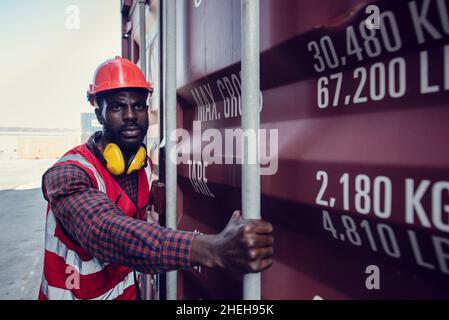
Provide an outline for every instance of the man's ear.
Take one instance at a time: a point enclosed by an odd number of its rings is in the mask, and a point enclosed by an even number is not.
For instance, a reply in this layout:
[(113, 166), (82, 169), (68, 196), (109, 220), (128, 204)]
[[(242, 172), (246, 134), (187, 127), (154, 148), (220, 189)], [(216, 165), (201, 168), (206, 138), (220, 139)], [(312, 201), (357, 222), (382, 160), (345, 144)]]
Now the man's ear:
[(98, 121), (101, 125), (105, 125), (104, 124), (102, 113), (100, 108), (99, 107), (95, 107), (95, 114)]

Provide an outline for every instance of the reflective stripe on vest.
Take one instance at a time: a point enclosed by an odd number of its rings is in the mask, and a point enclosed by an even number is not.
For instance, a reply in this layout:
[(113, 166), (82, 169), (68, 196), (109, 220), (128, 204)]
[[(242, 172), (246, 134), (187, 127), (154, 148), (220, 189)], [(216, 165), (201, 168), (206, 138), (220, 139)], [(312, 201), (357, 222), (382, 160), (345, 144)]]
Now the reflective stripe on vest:
[(51, 252), (64, 259), (65, 263), (70, 266), (77, 270), (80, 275), (89, 275), (100, 271), (104, 269), (104, 267), (108, 265), (108, 263), (100, 261), (96, 257), (88, 261), (83, 261), (75, 251), (68, 249), (66, 245), (62, 242), (55, 236), (56, 224), (56, 219), (52, 211), (50, 210), (47, 217), (46, 235), (45, 248), (47, 251)]
[(151, 181), (152, 175), (152, 171), (149, 164), (145, 167), (145, 171), (148, 183), (150, 188), (151, 188)]
[(106, 193), (106, 190), (105, 185), (103, 180), (97, 171), (92, 164), (85, 159), (82, 155), (78, 154), (68, 154), (59, 159), (56, 163), (61, 163), (67, 161), (72, 161), (77, 162), (83, 166), (91, 170), (93, 173), (97, 181), (97, 185), (98, 185), (100, 191)]
[[(72, 291), (56, 287), (50, 286), (45, 278), (43, 278), (42, 283), (41, 289), (47, 299), (52, 300), (80, 300), (74, 295)], [(124, 279), (123, 281), (119, 283), (114, 287), (105, 293), (90, 300), (111, 300), (115, 299), (124, 293), (127, 288), (134, 285), (134, 279), (133, 272), (130, 272)]]

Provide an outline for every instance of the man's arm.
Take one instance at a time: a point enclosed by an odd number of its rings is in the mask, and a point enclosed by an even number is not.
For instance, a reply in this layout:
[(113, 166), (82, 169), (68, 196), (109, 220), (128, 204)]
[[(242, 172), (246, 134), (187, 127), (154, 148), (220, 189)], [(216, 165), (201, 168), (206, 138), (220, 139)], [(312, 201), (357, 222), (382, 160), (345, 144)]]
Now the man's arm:
[(271, 266), (273, 253), (272, 225), (266, 221), (250, 220), (242, 220), (238, 211), (234, 212), (229, 222), (221, 233), (213, 235), (199, 235), (195, 233), (171, 230), (158, 225), (126, 216), (103, 192), (94, 189), (88, 175), (81, 169), (75, 166), (60, 166), (49, 171), (44, 178), (44, 184), (54, 213), (68, 233), (72, 235), (89, 254), (104, 261), (127, 266), (146, 273), (159, 273), (177, 269), (185, 269), (197, 265), (243, 272), (260, 272)]
[(81, 168), (71, 165), (63, 165), (54, 168), (47, 172), (43, 181), (53, 212), (68, 233), (75, 238), (82, 248), (91, 255), (103, 261), (131, 267), (139, 271), (147, 273), (159, 273), (175, 269), (190, 268), (192, 264), (190, 260), (191, 246), (195, 233), (171, 230), (160, 226), (126, 216), (104, 193), (94, 188), (89, 177)]
[[(240, 216), (240, 212), (236, 211), (225, 228), (221, 233), (214, 235), (207, 235), (201, 234), (193, 239), (191, 251), (191, 263), (194, 265), (200, 265), (244, 272), (259, 272), (264, 270), (271, 266), (272, 262), (273, 248), (273, 228), (271, 224), (265, 221), (257, 220), (243, 220)], [(165, 214), (165, 183), (153, 182), (150, 194), (152, 203), (155, 207), (156, 211)]]

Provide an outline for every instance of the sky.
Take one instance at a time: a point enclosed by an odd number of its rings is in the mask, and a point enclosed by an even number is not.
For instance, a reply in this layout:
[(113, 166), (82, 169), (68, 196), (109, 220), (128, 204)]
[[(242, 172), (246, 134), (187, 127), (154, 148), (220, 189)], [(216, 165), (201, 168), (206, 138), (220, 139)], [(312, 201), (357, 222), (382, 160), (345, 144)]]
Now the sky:
[(27, 0), (9, 1), (1, 0), (0, 5), (0, 106), (1, 110), (0, 127), (24, 127), (41, 128), (80, 129), (80, 113), (93, 111), (86, 99), (86, 93), (96, 67), (105, 60), (121, 54), (121, 33), (120, 0)]

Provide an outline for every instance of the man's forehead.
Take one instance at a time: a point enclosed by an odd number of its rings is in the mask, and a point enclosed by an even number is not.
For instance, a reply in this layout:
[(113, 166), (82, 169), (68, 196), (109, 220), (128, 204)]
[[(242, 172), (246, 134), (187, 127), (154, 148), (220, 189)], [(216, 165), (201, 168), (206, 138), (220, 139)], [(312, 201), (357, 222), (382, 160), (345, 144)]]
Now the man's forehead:
[(105, 95), (105, 100), (109, 101), (113, 101), (120, 100), (118, 101), (137, 100), (143, 100), (147, 98), (148, 94), (148, 92), (144, 90), (140, 89), (118, 89), (120, 90), (115, 90), (110, 92)]

